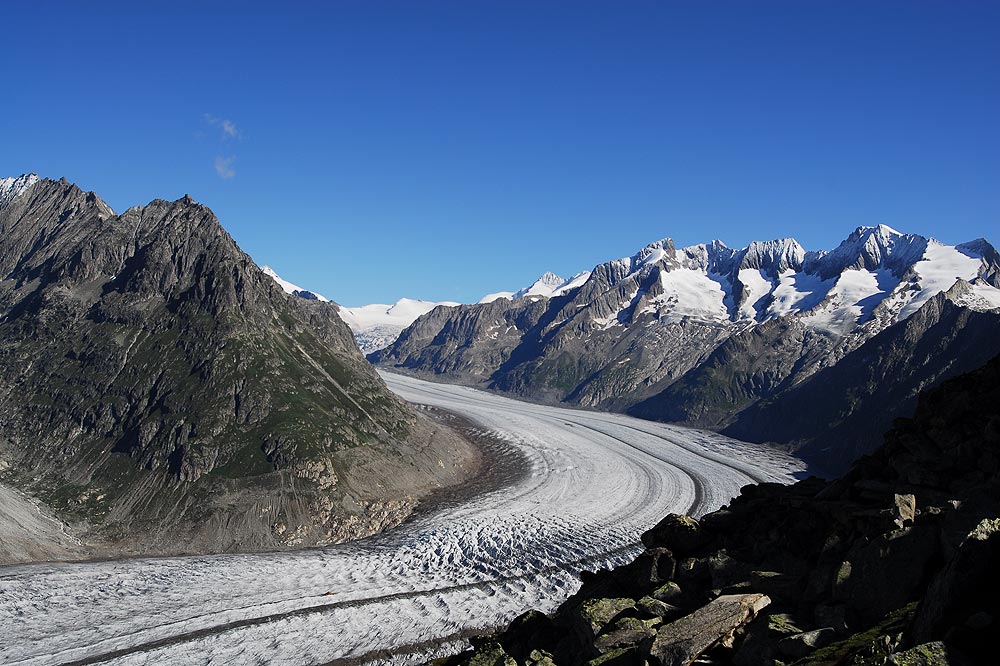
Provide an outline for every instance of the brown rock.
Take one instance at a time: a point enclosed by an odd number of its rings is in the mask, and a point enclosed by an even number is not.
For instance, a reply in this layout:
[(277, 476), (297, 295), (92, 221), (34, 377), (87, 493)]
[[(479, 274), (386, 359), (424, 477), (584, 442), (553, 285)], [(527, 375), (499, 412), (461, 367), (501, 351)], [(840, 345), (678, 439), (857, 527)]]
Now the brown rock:
[(902, 495), (898, 494), (894, 494), (894, 504), (892, 509), (894, 522), (900, 528), (913, 524), (916, 513), (916, 497), (912, 494), (908, 494)]

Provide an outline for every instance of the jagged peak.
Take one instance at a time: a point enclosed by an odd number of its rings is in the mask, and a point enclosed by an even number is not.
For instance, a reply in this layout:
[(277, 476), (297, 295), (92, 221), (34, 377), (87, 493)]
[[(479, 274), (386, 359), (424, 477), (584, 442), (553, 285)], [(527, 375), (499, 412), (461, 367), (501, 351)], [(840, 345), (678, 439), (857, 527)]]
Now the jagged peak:
[(694, 270), (704, 270), (710, 273), (724, 274), (728, 272), (736, 251), (730, 248), (722, 240), (713, 240), (712, 242), (693, 245), (676, 250), (673, 256), (678, 266)]
[(540, 283), (552, 286), (557, 286), (565, 282), (565, 279), (551, 272), (545, 272), (535, 283)]
[(782, 238), (765, 241), (752, 241), (742, 252), (742, 256), (738, 269), (754, 269), (761, 270), (775, 278), (788, 269), (799, 271), (807, 256), (806, 250), (793, 238)]
[(669, 253), (672, 254), (675, 250), (674, 241), (670, 238), (664, 238), (647, 245), (632, 256), (623, 260), (628, 264), (630, 273), (634, 272), (643, 266), (657, 262)]
[(974, 258), (991, 259), (1000, 255), (996, 249), (986, 238), (981, 237), (976, 239), (956, 245), (956, 249)]
[(547, 297), (552, 296), (554, 292), (568, 283), (566, 279), (551, 272), (546, 272), (536, 280), (533, 284), (514, 293), (512, 297), (515, 299), (527, 296), (543, 296)]
[(51, 184), (83, 195), (90, 201), (97, 204), (100, 210), (98, 214), (104, 217), (112, 217), (116, 215), (115, 211), (100, 197), (94, 191), (85, 191), (77, 185), (63, 177), (58, 180), (43, 178), (33, 173), (28, 173), (16, 177), (0, 178), (0, 209), (4, 208), (37, 184)]
[(930, 241), (923, 236), (902, 233), (884, 224), (873, 226), (860, 226), (834, 250), (824, 254), (819, 254), (806, 263), (805, 268), (807, 272), (819, 274), (823, 279), (850, 269), (860, 269), (875, 270), (887, 267), (900, 275), (922, 257)]

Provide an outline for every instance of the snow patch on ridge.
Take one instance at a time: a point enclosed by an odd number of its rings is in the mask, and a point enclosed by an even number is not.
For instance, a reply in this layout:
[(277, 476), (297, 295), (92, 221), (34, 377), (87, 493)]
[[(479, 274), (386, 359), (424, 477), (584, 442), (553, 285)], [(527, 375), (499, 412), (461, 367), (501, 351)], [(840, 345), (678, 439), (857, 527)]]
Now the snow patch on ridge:
[(270, 266), (265, 265), (261, 267), (262, 272), (272, 278), (286, 293), (304, 298), (325, 302), (329, 302), (329, 299), (317, 293), (305, 289), (280, 277)]
[(718, 276), (714, 277), (707, 273), (690, 269), (678, 269), (660, 272), (660, 282), (663, 292), (655, 301), (662, 313), (661, 318), (667, 321), (678, 321), (686, 319), (715, 322), (726, 321), (729, 316), (728, 309), (725, 304), (727, 293)]
[(900, 312), (898, 319), (903, 320), (914, 313), (928, 300), (939, 292), (946, 291), (959, 279), (971, 282), (978, 277), (978, 272), (982, 263), (981, 259), (971, 257), (952, 246), (945, 245), (935, 240), (930, 240), (921, 259), (914, 264), (913, 270), (918, 277), (921, 290)]
[(847, 269), (839, 276), (822, 304), (802, 319), (806, 325), (838, 335), (846, 335), (869, 318), (874, 308), (893, 292), (899, 281), (889, 269), (881, 269), (873, 271), (861, 269)]
[(0, 208), (4, 208), (11, 202), (21, 195), (40, 180), (39, 176), (35, 174), (24, 174), (17, 177), (9, 177), (0, 179)]
[(744, 286), (745, 299), (740, 306), (739, 312), (740, 318), (753, 320), (757, 318), (766, 301), (766, 297), (770, 294), (774, 286), (769, 278), (765, 276), (760, 268), (743, 268), (738, 273), (738, 279)]

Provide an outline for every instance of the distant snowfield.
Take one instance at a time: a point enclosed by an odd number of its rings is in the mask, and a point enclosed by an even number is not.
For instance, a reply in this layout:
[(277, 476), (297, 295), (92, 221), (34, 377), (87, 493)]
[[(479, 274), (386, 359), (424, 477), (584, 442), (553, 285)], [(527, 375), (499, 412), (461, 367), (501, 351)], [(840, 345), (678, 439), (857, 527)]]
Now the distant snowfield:
[(401, 332), (421, 316), (440, 306), (452, 307), (460, 304), (456, 302), (434, 302), (403, 298), (392, 304), (373, 304), (356, 307), (340, 307), (338, 313), (342, 320), (350, 327), (363, 354), (368, 354), (388, 346), (398, 338)]
[(448, 409), (472, 419), (520, 449), (530, 462), (530, 473), (517, 485), (420, 518), (379, 537), (349, 545), (291, 553), (144, 559), (89, 563), (23, 565), (0, 568), (0, 664), (319, 664), (338, 660), (407, 663), (426, 657), (429, 644), (499, 626), (530, 607), (551, 610), (578, 587), (578, 571), (623, 562), (637, 552), (637, 536), (670, 511), (701, 515), (726, 503), (743, 485), (756, 481), (790, 482), (803, 465), (797, 460), (761, 446), (734, 441), (716, 434), (606, 414), (528, 404), (474, 390), (385, 374), (388, 386), (409, 401)]

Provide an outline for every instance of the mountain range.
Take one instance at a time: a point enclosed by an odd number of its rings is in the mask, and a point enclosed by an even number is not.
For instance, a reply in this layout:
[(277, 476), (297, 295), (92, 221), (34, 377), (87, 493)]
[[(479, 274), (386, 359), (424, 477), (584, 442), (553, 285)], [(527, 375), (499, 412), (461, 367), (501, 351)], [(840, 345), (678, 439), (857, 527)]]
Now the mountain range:
[[(438, 302), (406, 298), (401, 298), (392, 304), (371, 304), (354, 307), (337, 305), (340, 316), (351, 329), (362, 353), (366, 355), (387, 347), (395, 341), (403, 331), (419, 317), (440, 306), (454, 307), (462, 304), (449, 301)], [(582, 283), (590, 273), (581, 273), (567, 280), (548, 271), (531, 285), (515, 292), (497, 292), (486, 295), (478, 302), (487, 303), (502, 299), (514, 300), (525, 297), (542, 296), (550, 297), (563, 294)], [(328, 302), (324, 296), (305, 289), (284, 279), (269, 266), (262, 266), (262, 271), (273, 279), (286, 293), (304, 298)]]
[(669, 238), (653, 242), (631, 256), (602, 263), (555, 292), (433, 310), (414, 321), (392, 345), (368, 357), (384, 367), (492, 389), (545, 402), (561, 402), (720, 430), (735, 437), (798, 447), (821, 468), (841, 469), (860, 453), (873, 448), (893, 418), (911, 409), (919, 391), (947, 377), (979, 367), (1000, 350), (1000, 255), (985, 238), (953, 246), (883, 226), (857, 228), (833, 251), (806, 251), (794, 238), (755, 242), (736, 250), (718, 241), (678, 249)]
[(401, 522), (425, 494), (472, 473), (479, 455), (463, 440), (395, 398), (359, 352), (335, 305), (318, 298), (291, 298), (236, 245), (209, 209), (186, 197), (115, 212), (95, 194), (68, 183), (28, 176), (0, 180), (0, 484), (27, 492), (55, 514), (82, 543), (82, 555), (266, 550), (336, 542), (364, 536)]

